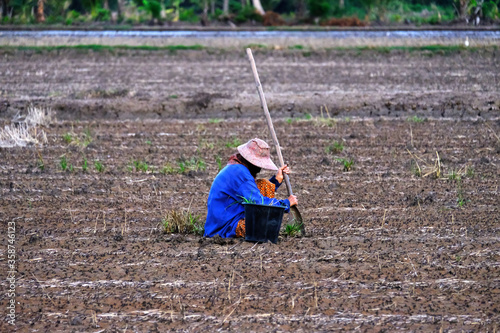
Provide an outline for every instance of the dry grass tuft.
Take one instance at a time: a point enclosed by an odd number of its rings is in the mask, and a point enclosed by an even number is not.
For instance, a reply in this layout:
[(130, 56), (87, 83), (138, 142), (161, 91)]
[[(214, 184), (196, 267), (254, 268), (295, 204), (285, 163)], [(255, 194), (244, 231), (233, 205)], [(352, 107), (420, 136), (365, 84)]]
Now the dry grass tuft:
[(204, 223), (200, 220), (200, 216), (193, 213), (189, 209), (185, 210), (170, 210), (162, 220), (162, 222), (164, 233), (174, 233), (189, 234), (193, 234), (201, 236), (204, 234)]
[(52, 121), (52, 113), (50, 109), (44, 109), (30, 106), (26, 115), (21, 115), (18, 113), (14, 118), (11, 125), (7, 125), (2, 129), (0, 129), (0, 147), (8, 148), (15, 147), (24, 147), (31, 144), (40, 144), (47, 143), (47, 138), (44, 131), (37, 128), (40, 126), (48, 126)]

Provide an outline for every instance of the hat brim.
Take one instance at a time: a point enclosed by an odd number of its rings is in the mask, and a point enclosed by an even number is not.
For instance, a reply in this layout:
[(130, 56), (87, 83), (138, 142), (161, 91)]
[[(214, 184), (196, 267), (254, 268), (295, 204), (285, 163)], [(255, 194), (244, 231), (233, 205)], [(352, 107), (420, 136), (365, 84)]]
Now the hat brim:
[(274, 171), (278, 171), (278, 168), (270, 158), (260, 158), (253, 155), (248, 149), (246, 145), (247, 144), (244, 144), (237, 147), (238, 152), (249, 162), (254, 165), (263, 169)]

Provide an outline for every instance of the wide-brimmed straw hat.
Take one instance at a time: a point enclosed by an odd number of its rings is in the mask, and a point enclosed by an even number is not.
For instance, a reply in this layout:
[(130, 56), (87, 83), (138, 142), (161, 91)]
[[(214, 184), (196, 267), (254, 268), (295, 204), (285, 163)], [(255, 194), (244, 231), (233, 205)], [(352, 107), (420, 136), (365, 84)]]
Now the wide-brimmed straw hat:
[(268, 144), (264, 141), (258, 138), (254, 138), (246, 143), (237, 147), (237, 149), (241, 156), (254, 165), (260, 167), (264, 169), (275, 171), (279, 169), (277, 167), (270, 158), (270, 148)]

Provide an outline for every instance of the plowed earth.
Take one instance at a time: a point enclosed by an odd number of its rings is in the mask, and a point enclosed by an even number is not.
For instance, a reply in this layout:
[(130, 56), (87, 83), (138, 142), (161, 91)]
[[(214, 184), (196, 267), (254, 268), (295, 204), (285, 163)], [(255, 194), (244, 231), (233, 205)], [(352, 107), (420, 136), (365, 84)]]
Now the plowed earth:
[[(305, 56), (290, 50), (255, 54), (283, 152), (294, 172), (291, 178), (307, 228), (306, 238), (281, 237), (279, 244), (255, 244), (236, 240), (204, 239), (198, 236), (164, 234), (160, 222), (167, 211), (190, 208), (204, 219), (208, 191), (221, 163), (236, 150), (227, 145), (257, 137), (270, 141), (248, 65), (242, 53), (209, 54), (202, 51), (170, 53), (129, 51), (119, 54), (66, 51), (37, 54), (17, 51), (3, 53), (0, 68), (3, 126), (30, 101), (40, 106), (53, 106), (57, 119), (44, 129), (49, 142), (40, 147), (0, 148), (0, 219), (3, 231), (12, 220), (16, 226), (17, 276), (17, 330), (26, 332), (223, 331), (450, 331), (497, 331), (500, 318), (500, 171), (499, 75), (497, 50), (448, 54), (404, 53), (324, 53)], [(203, 159), (207, 169), (162, 175), (160, 171), (166, 164), (176, 169), (179, 160)], [(62, 136), (70, 132), (80, 135), (88, 130), (92, 140), (87, 147), (66, 143)], [(7, 238), (2, 231), (2, 286), (7, 289), (5, 278)], [(132, 161), (146, 161), (149, 172), (131, 170)], [(345, 172), (338, 158), (354, 159), (353, 169)], [(60, 162), (64, 153), (74, 172), (61, 171)], [(336, 141), (343, 144), (343, 151), (333, 153), (330, 146)], [(106, 169), (101, 174), (94, 167), (94, 160), (100, 160)], [(2, 292), (0, 303), (5, 310), (10, 298)], [(13, 329), (2, 317), (1, 332)], [(437, 164), (438, 154), (440, 175), (429, 174)], [(415, 176), (416, 161), (425, 177)], [(83, 158), (88, 159), (89, 171), (82, 171)], [(41, 155), (45, 166), (42, 171), (37, 165)], [(286, 197), (283, 187), (277, 196)]]

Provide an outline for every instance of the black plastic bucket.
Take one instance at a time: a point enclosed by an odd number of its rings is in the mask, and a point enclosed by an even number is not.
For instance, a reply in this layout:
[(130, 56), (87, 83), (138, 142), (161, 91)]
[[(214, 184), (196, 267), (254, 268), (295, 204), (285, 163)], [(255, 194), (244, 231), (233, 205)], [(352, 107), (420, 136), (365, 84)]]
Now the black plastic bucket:
[(276, 244), (278, 239), (279, 233), (281, 226), (284, 212), (287, 207), (277, 206), (271, 206), (267, 205), (244, 203), (245, 211), (245, 240), (255, 242), (265, 242), (270, 241)]

